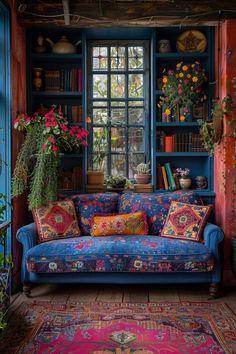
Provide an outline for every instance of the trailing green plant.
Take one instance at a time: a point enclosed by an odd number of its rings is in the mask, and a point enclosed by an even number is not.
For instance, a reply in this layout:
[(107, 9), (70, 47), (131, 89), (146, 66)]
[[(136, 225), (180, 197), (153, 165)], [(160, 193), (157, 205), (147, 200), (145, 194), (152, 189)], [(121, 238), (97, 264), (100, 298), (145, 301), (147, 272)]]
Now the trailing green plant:
[(20, 131), (26, 131), (26, 136), (18, 155), (15, 168), (13, 173), (12, 184), (12, 197), (16, 197), (20, 195), (27, 189), (29, 189), (28, 200), (29, 209), (31, 210), (42, 205), (47, 205), (48, 203), (57, 199), (58, 170), (60, 159), (60, 153), (77, 149), (82, 145), (87, 146), (86, 138), (89, 132), (81, 127), (75, 126), (70, 127), (62, 112), (54, 107), (49, 112), (42, 116), (35, 112), (31, 118), (25, 114), (20, 114), (14, 122), (14, 127)]

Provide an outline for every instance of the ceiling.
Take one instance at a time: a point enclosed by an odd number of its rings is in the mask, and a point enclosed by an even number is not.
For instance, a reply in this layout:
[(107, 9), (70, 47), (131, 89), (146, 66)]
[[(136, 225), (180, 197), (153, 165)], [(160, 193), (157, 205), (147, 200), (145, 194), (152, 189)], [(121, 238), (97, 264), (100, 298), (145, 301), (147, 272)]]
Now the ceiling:
[(97, 0), (51, 0), (47, 1), (39, 0), (22, 0), (16, 2), (18, 21), (23, 25), (28, 27), (37, 26), (67, 26), (76, 28), (87, 27), (102, 27), (143, 26), (147, 27), (175, 25), (181, 26), (190, 24), (201, 25), (215, 25), (221, 21), (232, 18), (236, 18), (236, 4), (235, 0), (215, 0), (207, 1), (203, 0), (199, 1), (193, 0)]

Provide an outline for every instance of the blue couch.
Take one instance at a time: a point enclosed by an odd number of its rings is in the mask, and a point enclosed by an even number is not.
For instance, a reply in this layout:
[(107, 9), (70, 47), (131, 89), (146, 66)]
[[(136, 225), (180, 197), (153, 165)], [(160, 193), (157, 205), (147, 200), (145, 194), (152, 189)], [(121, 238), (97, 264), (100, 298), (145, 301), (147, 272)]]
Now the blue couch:
[[(220, 257), (218, 251), (219, 244), (224, 238), (223, 231), (216, 225), (209, 223), (203, 228), (203, 242), (196, 242), (185, 240), (173, 239), (159, 236), (167, 216), (169, 207), (172, 200), (194, 204), (202, 203), (199, 197), (192, 192), (177, 191), (164, 193), (127, 193), (119, 195), (115, 193), (83, 194), (72, 196), (75, 205), (80, 228), (83, 236), (57, 240), (37, 244), (37, 234), (36, 225), (33, 223), (20, 228), (17, 233), (17, 239), (23, 244), (22, 269), (22, 278), (23, 286), (26, 296), (30, 294), (32, 283), (98, 283), (129, 284), (186, 283), (210, 283), (210, 295), (215, 296), (221, 279)], [(149, 225), (149, 235), (139, 236), (115, 236), (93, 237), (89, 235), (91, 218), (94, 214), (103, 213), (132, 213), (140, 210), (146, 212)]]

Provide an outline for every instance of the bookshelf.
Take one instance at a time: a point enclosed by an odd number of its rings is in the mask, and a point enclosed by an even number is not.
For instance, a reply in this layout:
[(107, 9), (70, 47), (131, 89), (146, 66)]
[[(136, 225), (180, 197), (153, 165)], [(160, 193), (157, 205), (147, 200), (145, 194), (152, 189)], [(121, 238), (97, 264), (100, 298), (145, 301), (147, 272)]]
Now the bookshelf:
[[(27, 40), (28, 46), (27, 50), (28, 82), (27, 88), (28, 88), (27, 112), (42, 111), (55, 105), (61, 109), (67, 118), (70, 125), (77, 125), (85, 127), (85, 114), (84, 75), (85, 69), (84, 54), (85, 44), (84, 35), (81, 31), (63, 28), (51, 28), (39, 29), (35, 28), (27, 32)], [(60, 154), (60, 176), (58, 182), (58, 190), (60, 195), (71, 193), (85, 191), (85, 154), (82, 147), (80, 152), (73, 153)], [(50, 38), (54, 44), (61, 40), (65, 36), (69, 43), (74, 44), (75, 53), (53, 53), (50, 43), (45, 38)], [(79, 45), (75, 45), (78, 41), (82, 41)]]
[[(176, 48), (176, 43), (180, 34), (193, 28), (167, 28), (162, 27), (154, 29), (153, 38), (153, 78), (152, 97), (153, 103), (152, 132), (153, 144), (152, 148), (153, 176), (153, 181), (155, 192), (163, 191), (167, 189), (164, 183), (162, 170), (168, 163), (173, 171), (177, 168), (190, 168), (190, 177), (192, 181), (191, 188), (201, 195), (205, 196), (209, 199), (214, 198), (213, 183), (213, 160), (204, 149), (200, 140), (198, 119), (209, 119), (214, 86), (210, 84), (214, 81), (213, 54), (214, 33), (211, 27), (199, 27), (194, 29), (201, 32), (205, 37), (207, 42), (206, 49), (202, 52), (178, 52)], [(194, 63), (198, 61), (205, 72), (208, 79), (202, 88), (204, 97), (204, 101), (192, 107), (186, 116), (184, 121), (180, 121), (180, 114), (178, 104), (168, 117), (163, 115), (164, 107), (159, 105), (160, 99), (164, 94), (162, 91), (162, 79), (164, 70), (175, 70), (177, 63), (181, 62), (185, 65)], [(171, 52), (160, 53), (158, 49), (158, 40), (165, 39), (169, 40)], [(199, 175), (207, 177), (207, 187), (201, 190), (197, 189), (195, 179)], [(171, 188), (169, 184), (168, 189)]]

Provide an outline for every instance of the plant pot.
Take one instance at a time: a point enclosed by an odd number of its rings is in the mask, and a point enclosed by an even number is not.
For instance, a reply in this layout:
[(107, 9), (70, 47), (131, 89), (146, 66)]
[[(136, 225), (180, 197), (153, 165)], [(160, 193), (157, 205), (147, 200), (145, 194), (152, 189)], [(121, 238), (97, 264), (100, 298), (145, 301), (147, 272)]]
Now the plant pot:
[(221, 117), (214, 117), (213, 121), (212, 122), (213, 127), (215, 132), (215, 141), (213, 142), (218, 143), (219, 143), (222, 137), (223, 131), (223, 118)]
[(87, 184), (90, 185), (103, 185), (104, 183), (104, 172), (102, 171), (87, 171)]
[(181, 189), (185, 190), (190, 188), (191, 184), (191, 179), (189, 178), (179, 178), (179, 182)]
[(134, 177), (137, 184), (146, 184), (150, 183), (151, 179), (151, 175), (149, 174), (135, 174)]

